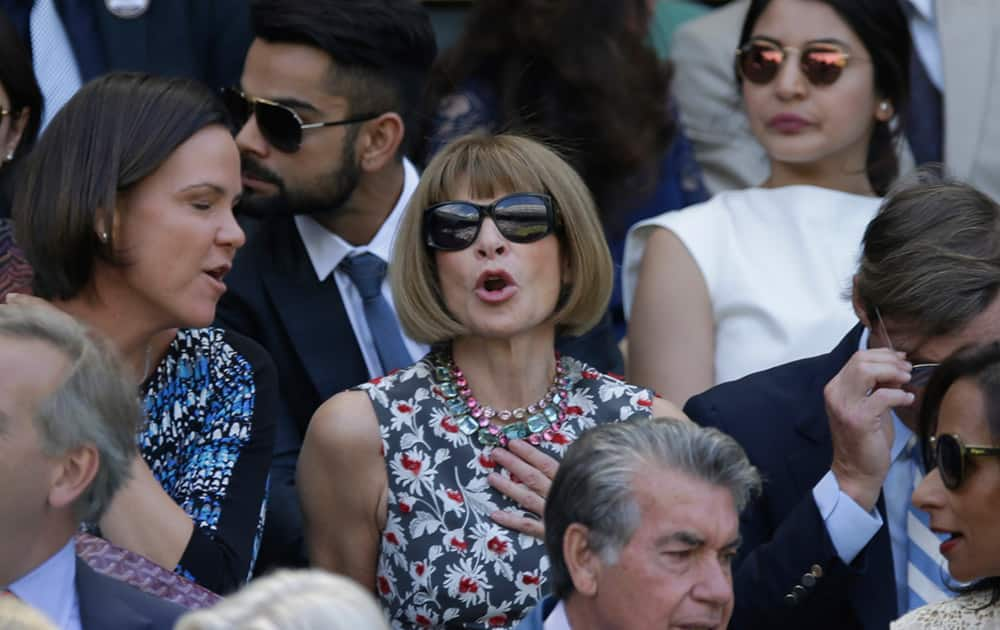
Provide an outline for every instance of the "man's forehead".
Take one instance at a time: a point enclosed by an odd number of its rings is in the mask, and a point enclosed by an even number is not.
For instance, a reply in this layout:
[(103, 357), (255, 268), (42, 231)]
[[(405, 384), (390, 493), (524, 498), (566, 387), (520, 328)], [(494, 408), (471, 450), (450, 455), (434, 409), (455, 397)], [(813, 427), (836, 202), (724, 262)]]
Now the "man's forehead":
[(647, 528), (657, 540), (666, 537), (673, 537), (680, 542), (680, 537), (697, 538), (714, 546), (723, 546), (728, 544), (738, 535), (739, 523), (734, 499), (729, 489), (685, 473), (668, 468), (650, 467), (644, 471), (640, 471), (633, 480), (634, 497), (639, 507), (642, 520), (641, 527)]
[(19, 411), (28, 411), (55, 390), (69, 366), (69, 360), (66, 355), (50, 344), (39, 340), (27, 340), (15, 337), (0, 335), (0, 408), (10, 416)]
[(326, 53), (316, 48), (302, 44), (271, 42), (258, 38), (253, 43), (248, 51), (241, 80), (242, 88), (253, 96), (276, 99), (278, 95), (310, 102), (318, 99), (333, 98), (344, 98), (331, 94), (337, 70), (334, 62)]

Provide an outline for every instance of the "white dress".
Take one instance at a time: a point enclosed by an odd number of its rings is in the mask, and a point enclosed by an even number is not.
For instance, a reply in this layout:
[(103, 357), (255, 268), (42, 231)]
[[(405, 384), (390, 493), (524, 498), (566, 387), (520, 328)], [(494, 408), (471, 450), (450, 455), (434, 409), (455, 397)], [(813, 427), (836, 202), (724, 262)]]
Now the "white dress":
[(990, 602), (991, 592), (979, 592), (973, 594), (960, 596), (953, 599), (921, 607), (912, 611), (891, 624), (889, 630), (964, 630), (968, 629), (987, 630), (1000, 630), (1000, 603), (995, 603), (991, 606), (985, 606)]
[(717, 384), (790, 361), (829, 352), (857, 321), (849, 297), (852, 276), (856, 272), (865, 228), (877, 212), (881, 199), (811, 186), (791, 186), (774, 189), (757, 188), (719, 193), (709, 201), (642, 221), (631, 228), (627, 238), (623, 266), (623, 292), (626, 314), (630, 315), (642, 254), (650, 234), (659, 227), (673, 231), (688, 249), (705, 279), (716, 325), (715, 352), (715, 376)]

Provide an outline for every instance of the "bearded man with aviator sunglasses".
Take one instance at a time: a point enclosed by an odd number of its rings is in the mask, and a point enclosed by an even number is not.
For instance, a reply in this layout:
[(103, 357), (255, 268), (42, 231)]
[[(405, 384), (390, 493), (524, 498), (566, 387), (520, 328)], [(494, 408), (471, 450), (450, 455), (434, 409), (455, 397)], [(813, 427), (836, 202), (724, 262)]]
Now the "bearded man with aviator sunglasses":
[[(305, 566), (301, 511), (295, 485), (296, 462), (309, 421), (321, 403), (336, 393), (413, 363), (429, 350), (402, 334), (391, 298), (386, 272), (397, 227), (419, 177), (413, 164), (404, 157), (426, 75), (437, 53), (428, 13), (414, 0), (257, 0), (251, 5), (255, 38), (247, 54), (240, 85), (222, 93), (238, 129), (236, 139), (243, 161), (243, 195), (239, 211), (259, 219), (227, 278), (228, 290), (218, 305), (219, 324), (253, 338), (270, 352), (278, 369), (283, 411), (278, 427), (264, 539), (256, 567), (258, 573), (275, 566)], [(559, 349), (604, 371), (621, 371), (621, 357), (608, 327), (559, 344)]]
[(950, 596), (940, 577), (945, 574), (934, 534), (927, 528), (926, 516), (910, 506), (910, 496), (925, 470), (913, 435), (924, 383), (933, 365), (964, 345), (1000, 339), (1000, 205), (968, 185), (947, 181), (929, 172), (919, 172), (919, 181), (893, 191), (865, 232), (860, 266), (853, 283), (852, 300), (860, 322), (831, 353), (794, 362), (717, 386), (689, 400), (683, 411), (698, 424), (717, 427), (736, 438), (765, 479), (764, 495), (744, 513), (740, 528), (744, 541), (733, 569), (736, 605), (731, 628), (881, 629), (909, 609)]

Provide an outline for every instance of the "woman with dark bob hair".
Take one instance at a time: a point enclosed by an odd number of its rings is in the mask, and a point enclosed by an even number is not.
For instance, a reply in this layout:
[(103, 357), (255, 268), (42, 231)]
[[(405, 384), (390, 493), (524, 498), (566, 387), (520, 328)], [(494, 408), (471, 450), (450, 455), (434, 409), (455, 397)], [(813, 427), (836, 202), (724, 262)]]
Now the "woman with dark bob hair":
[(945, 630), (949, 628), (1000, 628), (1000, 468), (1000, 341), (987, 344), (963, 348), (938, 366), (926, 388), (920, 418), (919, 435), (928, 471), (912, 495), (914, 506), (930, 515), (930, 528), (947, 537), (939, 547), (952, 577), (966, 585), (958, 589), (960, 597), (916, 609), (893, 624), (892, 630)]
[(445, 147), (428, 165), (408, 206), (394, 246), (391, 286), (402, 326), (410, 338), (431, 345), (432, 352), (412, 366), (329, 399), (313, 416), (304, 443), (298, 470), (311, 562), (320, 567), (349, 576), (378, 593), (395, 627), (512, 627), (546, 590), (548, 562), (541, 539), (544, 499), (567, 444), (596, 423), (619, 421), (635, 413), (684, 417), (674, 405), (555, 351), (556, 331), (572, 334), (589, 329), (605, 312), (613, 278), (610, 257), (589, 190), (574, 170), (550, 149), (522, 136), (466, 136)]
[(862, 235), (898, 170), (894, 144), (907, 108), (910, 34), (900, 3), (892, 0), (751, 0), (739, 41), (734, 43), (734, 69), (752, 131), (767, 152), (771, 174), (758, 187), (720, 193), (707, 202), (642, 222), (631, 228), (626, 245), (623, 286), (629, 321), (630, 350), (627, 375), (634, 382), (650, 387), (681, 404), (711, 386), (790, 361), (827, 352), (857, 320), (851, 305), (844, 297), (857, 263)]
[(18, 237), (34, 269), (34, 293), (112, 340), (140, 383), (146, 418), (139, 436), (140, 456), (134, 461), (131, 478), (97, 525), (105, 538), (220, 593), (235, 589), (249, 577), (260, 538), (274, 430), (276, 376), (268, 355), (249, 339), (211, 327), (226, 272), (245, 237), (232, 212), (241, 190), (239, 155), (223, 107), (208, 89), (193, 81), (119, 72), (87, 83), (52, 120), (26, 164), (25, 178), (15, 198), (14, 214)]
[(0, 10), (0, 305), (8, 292), (22, 292), (30, 290), (31, 270), (21, 250), (15, 245), (13, 223), (9, 220), (11, 199), (17, 180), (17, 171), (23, 157), (31, 148), (37, 135), (43, 100), (32, 69), (31, 55), (4, 12)]

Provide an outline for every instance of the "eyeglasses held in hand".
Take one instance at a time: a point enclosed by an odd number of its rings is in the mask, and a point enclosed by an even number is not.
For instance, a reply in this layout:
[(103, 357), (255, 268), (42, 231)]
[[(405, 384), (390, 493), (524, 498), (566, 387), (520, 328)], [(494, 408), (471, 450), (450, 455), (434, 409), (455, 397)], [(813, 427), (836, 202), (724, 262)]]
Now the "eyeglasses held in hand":
[[(910, 380), (906, 383), (905, 387), (910, 388), (921, 388), (927, 385), (936, 368), (941, 364), (939, 363), (921, 363), (912, 365), (910, 375)], [(888, 332), (878, 307), (874, 308), (881, 333), (891, 351), (896, 351)]]
[(943, 484), (950, 490), (957, 490), (966, 478), (968, 458), (984, 456), (995, 456), (1000, 455), (1000, 448), (989, 446), (975, 446), (965, 445), (959, 436), (952, 434), (942, 434), (930, 438), (929, 446), (932, 460), (929, 464), (928, 469), (938, 468)]
[(222, 99), (235, 125), (240, 129), (245, 125), (251, 116), (255, 116), (258, 128), (268, 143), (278, 150), (285, 153), (293, 153), (299, 150), (302, 142), (303, 130), (364, 122), (375, 118), (380, 114), (374, 113), (365, 113), (342, 120), (311, 123), (304, 123), (298, 114), (293, 109), (273, 101), (248, 96), (236, 88), (225, 88), (222, 92)]
[(475, 242), (485, 217), (491, 218), (499, 231), (507, 240), (517, 243), (530, 243), (541, 239), (555, 231), (559, 223), (552, 198), (547, 195), (532, 193), (515, 193), (503, 197), (488, 205), (481, 205), (466, 201), (448, 201), (430, 206), (424, 211), (423, 226), (427, 245), (431, 248), (446, 251), (457, 251), (467, 248)]
[(749, 41), (736, 51), (736, 68), (740, 76), (753, 84), (762, 85), (768, 84), (776, 78), (782, 66), (789, 57), (791, 52), (798, 53), (800, 71), (812, 85), (821, 87), (831, 85), (837, 81), (852, 55), (836, 44), (824, 42), (813, 43), (802, 49), (788, 46), (782, 46), (770, 40), (757, 38)]

